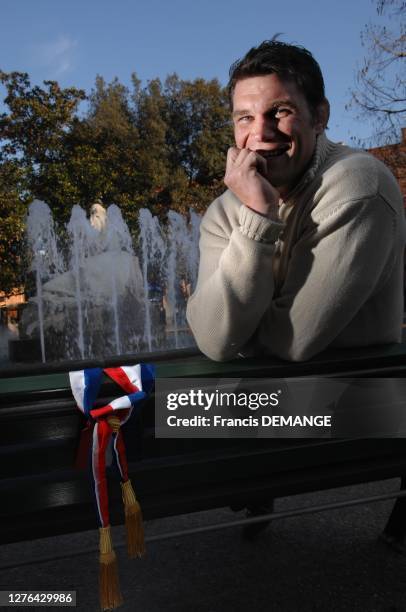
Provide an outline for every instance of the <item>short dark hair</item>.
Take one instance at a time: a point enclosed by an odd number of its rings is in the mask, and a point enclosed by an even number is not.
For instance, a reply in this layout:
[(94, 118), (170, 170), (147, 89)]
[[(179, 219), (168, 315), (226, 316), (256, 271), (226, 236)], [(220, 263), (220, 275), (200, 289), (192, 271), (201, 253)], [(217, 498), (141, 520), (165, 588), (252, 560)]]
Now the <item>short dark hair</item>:
[(254, 76), (263, 76), (274, 73), (283, 80), (292, 80), (303, 94), (309, 106), (310, 110), (314, 115), (318, 106), (325, 101), (325, 88), (320, 66), (309, 51), (303, 47), (289, 44), (274, 39), (264, 41), (257, 47), (251, 48), (245, 56), (232, 64), (229, 73), (229, 81), (227, 86), (231, 107), (233, 94), (237, 81)]

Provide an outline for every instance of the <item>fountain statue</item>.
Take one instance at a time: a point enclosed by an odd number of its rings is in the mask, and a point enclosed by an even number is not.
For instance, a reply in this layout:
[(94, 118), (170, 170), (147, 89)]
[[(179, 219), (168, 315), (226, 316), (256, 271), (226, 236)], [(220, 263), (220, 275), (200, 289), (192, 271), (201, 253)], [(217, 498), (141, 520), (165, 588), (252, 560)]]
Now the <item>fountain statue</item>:
[(20, 340), (38, 339), (42, 361), (101, 358), (138, 352), (193, 346), (193, 341), (186, 324), (185, 313), (187, 296), (197, 277), (199, 216), (191, 211), (190, 222), (174, 211), (169, 212), (167, 225), (163, 226), (147, 209), (140, 210), (138, 243), (135, 250), (132, 237), (118, 207), (113, 204), (106, 209), (99, 200), (90, 207), (90, 219), (78, 204), (73, 207), (70, 220), (62, 232), (56, 230), (49, 207), (43, 202), (36, 200), (30, 206), (27, 221), (27, 235), (31, 253), (31, 268), (35, 289), (24, 310), (19, 327)]

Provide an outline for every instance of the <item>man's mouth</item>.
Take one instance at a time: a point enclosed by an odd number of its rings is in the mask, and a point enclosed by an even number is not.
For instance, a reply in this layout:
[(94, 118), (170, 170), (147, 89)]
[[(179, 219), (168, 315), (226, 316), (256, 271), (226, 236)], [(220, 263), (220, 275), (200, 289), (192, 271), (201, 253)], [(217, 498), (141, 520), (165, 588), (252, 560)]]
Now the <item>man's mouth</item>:
[(285, 153), (290, 149), (290, 145), (284, 145), (271, 150), (263, 150), (257, 151), (257, 153), (266, 159), (282, 156)]

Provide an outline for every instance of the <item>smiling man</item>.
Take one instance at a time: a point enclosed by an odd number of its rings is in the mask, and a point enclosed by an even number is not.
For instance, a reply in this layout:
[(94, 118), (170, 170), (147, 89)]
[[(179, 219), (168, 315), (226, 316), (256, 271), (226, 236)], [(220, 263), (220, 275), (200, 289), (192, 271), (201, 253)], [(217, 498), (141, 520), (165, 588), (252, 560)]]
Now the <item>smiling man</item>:
[(405, 228), (402, 198), (394, 177), (384, 165), (369, 154), (329, 141), (325, 135), (329, 114), (321, 71), (313, 56), (305, 49), (273, 40), (264, 42), (231, 67), (229, 88), (236, 146), (229, 149), (224, 182), (229, 189), (208, 208), (201, 225), (200, 264), (197, 286), (188, 303), (188, 321), (202, 351), (214, 360), (228, 360), (238, 355), (271, 354), (290, 360), (305, 360), (330, 346), (347, 347), (400, 342), (403, 311), (402, 287)]

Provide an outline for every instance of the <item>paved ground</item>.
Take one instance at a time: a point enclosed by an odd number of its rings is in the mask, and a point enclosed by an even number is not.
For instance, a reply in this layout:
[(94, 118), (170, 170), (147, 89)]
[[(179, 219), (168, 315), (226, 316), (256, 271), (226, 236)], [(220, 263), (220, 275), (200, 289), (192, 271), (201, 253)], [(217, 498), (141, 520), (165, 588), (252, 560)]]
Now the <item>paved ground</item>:
[[(393, 502), (387, 501), (372, 504), (276, 521), (255, 544), (242, 539), (240, 527), (149, 543), (147, 557), (140, 561), (127, 561), (124, 548), (118, 550), (122, 591), (126, 601), (120, 611), (161, 612), (309, 612), (319, 611), (406, 612), (406, 557), (389, 549), (377, 539), (384, 526)], [(90, 612), (98, 610), (97, 593), (97, 538), (96, 531), (27, 543), (4, 546), (0, 554), (0, 589), (76, 589), (78, 602), (77, 611)], [(399, 488), (397, 479), (384, 482), (277, 500), (275, 509), (280, 510), (316, 503), (325, 503), (361, 495), (373, 495)], [(242, 513), (233, 513), (227, 509), (150, 522), (146, 526), (147, 536), (242, 517)], [(124, 541), (123, 528), (114, 528), (115, 544)], [(38, 562), (44, 557), (59, 557), (54, 561)]]

